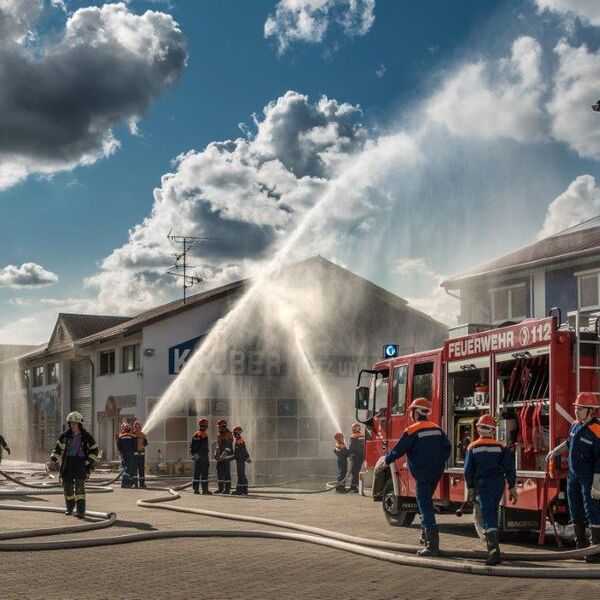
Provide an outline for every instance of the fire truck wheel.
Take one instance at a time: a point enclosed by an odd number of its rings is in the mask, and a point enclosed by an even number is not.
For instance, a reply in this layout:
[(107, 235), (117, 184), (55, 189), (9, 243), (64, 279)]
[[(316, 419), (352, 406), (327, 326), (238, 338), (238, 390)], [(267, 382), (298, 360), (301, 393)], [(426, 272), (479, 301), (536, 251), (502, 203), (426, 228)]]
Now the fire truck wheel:
[(384, 514), (388, 523), (393, 526), (403, 527), (410, 526), (415, 519), (416, 513), (403, 511), (392, 512), (391, 508), (393, 505), (394, 489), (392, 480), (388, 479), (385, 484), (384, 489), (382, 504)]

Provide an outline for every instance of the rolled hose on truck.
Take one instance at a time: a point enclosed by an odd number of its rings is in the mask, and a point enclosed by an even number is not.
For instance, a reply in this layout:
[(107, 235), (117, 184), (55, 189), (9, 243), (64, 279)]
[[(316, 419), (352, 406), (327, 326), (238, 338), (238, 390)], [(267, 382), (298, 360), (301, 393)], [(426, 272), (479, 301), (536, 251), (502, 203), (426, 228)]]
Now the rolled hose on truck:
[[(168, 495), (137, 501), (137, 505), (142, 508), (168, 510), (234, 521), (255, 523), (293, 530), (295, 532), (243, 530), (200, 530), (154, 531), (101, 537), (40, 542), (0, 542), (0, 551), (20, 551), (53, 550), (96, 547), (161, 539), (221, 537), (220, 538), (251, 538), (274, 539), (310, 543), (396, 564), (467, 574), (530, 578), (578, 579), (600, 579), (600, 569), (595, 566), (569, 567), (513, 566), (504, 565), (490, 566), (463, 560), (448, 560), (449, 558), (460, 559), (486, 558), (487, 554), (481, 551), (445, 550), (441, 558), (427, 558), (414, 555), (419, 547), (410, 545), (378, 541), (344, 534), (334, 531), (278, 520), (170, 505), (165, 503), (182, 498), (178, 491), (190, 486), (191, 482), (175, 488), (168, 488)], [(116, 522), (116, 514), (87, 511), (85, 516), (100, 520), (91, 523), (87, 522), (71, 526), (2, 533), (0, 540), (27, 538), (85, 531), (110, 527)], [(583, 558), (600, 552), (600, 545), (584, 549), (559, 552), (555, 551), (503, 553), (503, 560), (544, 562)], [(25, 510), (62, 513), (63, 509), (55, 507), (0, 504), (0, 510)], [(28, 491), (15, 491), (13, 495), (31, 495)]]

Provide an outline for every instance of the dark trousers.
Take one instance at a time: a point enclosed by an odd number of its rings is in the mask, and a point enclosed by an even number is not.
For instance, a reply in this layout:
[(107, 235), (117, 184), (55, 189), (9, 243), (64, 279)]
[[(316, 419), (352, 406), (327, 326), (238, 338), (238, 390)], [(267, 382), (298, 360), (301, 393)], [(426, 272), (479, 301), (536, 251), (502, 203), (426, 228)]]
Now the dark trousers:
[(352, 477), (350, 489), (357, 490), (359, 481), (359, 475), (363, 460), (355, 456), (352, 459), (351, 475)]
[(586, 524), (591, 527), (600, 527), (600, 501), (591, 499), (591, 490), (593, 475), (574, 477), (570, 474), (567, 480), (567, 494), (571, 519), (573, 524)]
[(63, 486), (66, 508), (70, 514), (76, 506), (78, 515), (84, 515), (86, 507), (85, 479), (86, 475), (85, 466), (85, 459), (82, 457), (66, 457), (67, 463), (62, 474)]
[(145, 486), (145, 453), (135, 453), (134, 455), (133, 474), (132, 472), (133, 485), (143, 487)]
[(337, 477), (338, 484), (336, 487), (337, 490), (345, 490), (345, 486), (344, 482), (347, 474), (347, 458), (346, 457), (342, 458), (338, 458), (337, 462), (338, 470), (338, 479)]
[(135, 457), (132, 453), (131, 455), (122, 455), (121, 460), (122, 470), (123, 468), (122, 477), (122, 487), (132, 487), (133, 483), (134, 470), (135, 466)]
[(246, 465), (245, 461), (240, 460), (236, 461), (237, 469), (237, 479), (236, 494), (248, 494), (248, 481), (245, 473)]
[(505, 482), (504, 477), (493, 477), (495, 478), (481, 479), (477, 481), (477, 495), (481, 510), (484, 530), (486, 533), (498, 529), (498, 513), (499, 507), (505, 488)]
[(416, 481), (416, 499), (419, 510), (420, 519), (422, 528), (431, 529), (437, 529), (434, 507), (432, 498), (439, 481), (440, 480), (420, 481)]
[(199, 491), (201, 485), (203, 492), (208, 492), (208, 484), (209, 462), (208, 456), (199, 458), (194, 462), (194, 466), (193, 487), (194, 491)]
[(217, 466), (218, 488), (219, 492), (225, 493), (229, 493), (231, 488), (231, 465), (230, 461), (226, 461), (217, 461)]

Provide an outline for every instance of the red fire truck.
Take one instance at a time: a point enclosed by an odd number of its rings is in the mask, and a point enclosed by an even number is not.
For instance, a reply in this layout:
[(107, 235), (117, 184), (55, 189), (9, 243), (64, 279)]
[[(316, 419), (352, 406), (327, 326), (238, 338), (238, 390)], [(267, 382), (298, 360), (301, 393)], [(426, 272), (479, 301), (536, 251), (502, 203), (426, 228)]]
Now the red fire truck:
[[(413, 398), (426, 397), (433, 403), (431, 419), (443, 428), (452, 443), (452, 451), (447, 467), (434, 496), (434, 501), (440, 512), (455, 512), (466, 500), (463, 466), (466, 448), (477, 436), (475, 424), (481, 414), (490, 413), (497, 418), (497, 437), (513, 449), (517, 468), (519, 503), (514, 507), (505, 500), (502, 504), (499, 519), (503, 533), (545, 529), (546, 518), (564, 526), (569, 522), (566, 494), (566, 460), (558, 458), (546, 466), (545, 457), (549, 449), (565, 440), (572, 420), (572, 404), (578, 391), (599, 391), (600, 357), (600, 319), (586, 317), (577, 312), (569, 313), (567, 323), (561, 325), (560, 311), (553, 309), (548, 318), (534, 319), (447, 339), (442, 348), (379, 361), (371, 369), (360, 371), (355, 400), (358, 419), (367, 424), (365, 468), (361, 475), (361, 492), (382, 502), (384, 514), (391, 525), (410, 526), (416, 515), (415, 482), (408, 474), (405, 456), (374, 478), (374, 467), (377, 459), (391, 449), (411, 422), (407, 408)], [(482, 536), (481, 517), (476, 504), (473, 511), (476, 531)]]

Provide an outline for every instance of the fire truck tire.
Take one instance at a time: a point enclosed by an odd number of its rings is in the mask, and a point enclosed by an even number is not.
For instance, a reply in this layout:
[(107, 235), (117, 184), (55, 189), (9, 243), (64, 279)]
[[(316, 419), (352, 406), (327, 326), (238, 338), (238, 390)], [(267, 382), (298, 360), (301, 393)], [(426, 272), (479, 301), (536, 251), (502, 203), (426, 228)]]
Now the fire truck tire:
[(416, 514), (413, 512), (400, 511), (396, 512), (392, 512), (391, 508), (392, 504), (392, 500), (394, 493), (393, 483), (391, 479), (388, 479), (385, 484), (382, 502), (383, 512), (388, 523), (393, 526), (402, 527), (410, 526), (414, 521)]

